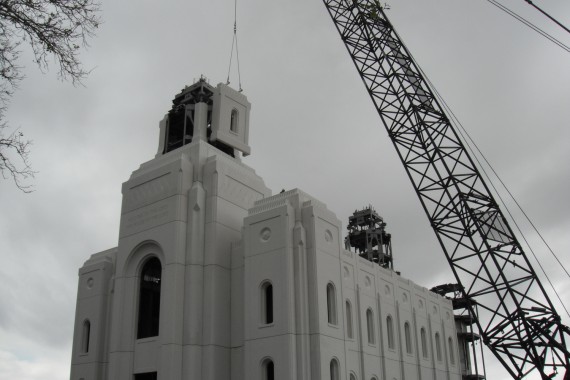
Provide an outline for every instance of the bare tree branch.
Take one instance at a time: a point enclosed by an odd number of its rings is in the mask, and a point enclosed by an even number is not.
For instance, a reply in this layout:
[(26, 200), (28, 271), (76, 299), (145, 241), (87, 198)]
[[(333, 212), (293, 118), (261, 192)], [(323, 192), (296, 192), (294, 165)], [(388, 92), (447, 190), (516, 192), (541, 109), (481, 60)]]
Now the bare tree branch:
[(18, 188), (24, 192), (28, 193), (33, 191), (32, 185), (26, 185), (23, 181), (29, 178), (33, 178), (35, 173), (31, 168), (29, 162), (29, 148), (31, 144), (31, 140), (25, 140), (22, 132), (16, 130), (7, 136), (3, 138), (3, 130), (7, 127), (4, 125), (0, 125), (0, 173), (4, 179), (11, 177)]
[[(24, 191), (31, 191), (30, 187), (22, 184), (22, 180), (34, 176), (29, 163), (29, 147), (32, 142), (24, 140), (21, 132), (16, 130), (5, 136), (4, 131), (8, 126), (4, 120), (4, 113), (10, 98), (23, 78), (22, 67), (18, 63), (21, 44), (28, 44), (33, 52), (35, 61), (41, 71), (46, 72), (49, 68), (49, 63), (52, 58), (58, 67), (58, 77), (62, 80), (69, 80), (74, 84), (80, 84), (89, 72), (83, 68), (79, 58), (80, 48), (88, 46), (88, 39), (93, 36), (100, 23), (99, 15), (100, 9), (99, 0), (0, 0), (0, 171), (4, 178), (11, 176), (18, 187)], [(19, 158), (14, 162), (13, 153)]]

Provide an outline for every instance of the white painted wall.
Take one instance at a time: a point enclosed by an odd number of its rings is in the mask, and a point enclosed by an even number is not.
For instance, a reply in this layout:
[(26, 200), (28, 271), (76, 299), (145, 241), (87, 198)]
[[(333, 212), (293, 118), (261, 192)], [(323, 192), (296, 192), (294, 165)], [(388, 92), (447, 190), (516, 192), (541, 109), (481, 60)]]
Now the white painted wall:
[[(330, 360), (338, 360), (340, 367), (340, 379), (348, 379), (351, 373), (358, 379), (387, 379), (391, 380), (432, 379), (460, 379), (458, 360), (450, 364), (447, 337), (453, 337), (457, 351), (455, 327), (451, 302), (387, 269), (361, 258), (356, 254), (344, 249), (340, 222), (322, 203), (299, 190), (295, 189), (257, 202), (244, 222), (243, 249), (245, 260), (245, 322), (245, 377), (249, 379), (263, 379), (260, 366), (263, 359), (269, 355), (275, 362), (276, 378), (291, 379), (330, 379)], [(268, 279), (274, 284), (276, 321), (268, 327), (260, 324), (258, 316), (261, 302), (260, 284)], [(336, 295), (336, 324), (328, 323), (327, 290), (328, 283), (333, 284)], [(386, 322), (388, 315), (393, 317), (395, 345), (394, 349), (388, 348)], [(346, 301), (351, 303), (353, 338), (347, 336)], [(442, 356), (440, 361), (434, 357), (434, 339), (436, 331), (441, 336)], [(368, 338), (367, 310), (371, 310), (373, 318), (373, 330), (372, 343)], [(410, 327), (411, 353), (406, 351), (404, 327), (407, 322)], [(422, 327), (426, 330), (427, 358), (421, 350), (420, 331)], [(305, 373), (294, 366), (305, 362), (311, 370)], [(305, 338), (309, 340), (310, 349), (300, 354)], [(299, 298), (309, 301), (304, 303), (296, 302)]]

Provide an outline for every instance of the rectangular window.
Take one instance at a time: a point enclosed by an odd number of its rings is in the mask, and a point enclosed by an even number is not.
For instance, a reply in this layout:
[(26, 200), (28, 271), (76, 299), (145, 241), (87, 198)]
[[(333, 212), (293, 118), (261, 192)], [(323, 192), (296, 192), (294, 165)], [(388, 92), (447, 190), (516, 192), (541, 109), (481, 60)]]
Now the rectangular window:
[(143, 373), (135, 374), (134, 376), (134, 380), (157, 380), (157, 372), (150, 372), (148, 373)]
[(412, 354), (413, 353), (412, 348), (412, 344), (411, 333), (410, 324), (407, 322), (406, 321), (404, 325), (404, 329), (405, 341), (406, 351), (408, 354)]
[(273, 323), (273, 288), (271, 283), (268, 281), (261, 286), (261, 315), (262, 323), (267, 324)]
[(81, 353), (85, 354), (89, 352), (90, 334), (90, 329), (91, 325), (89, 320), (85, 320), (83, 326), (82, 338)]
[(349, 339), (353, 339), (353, 329), (352, 316), (351, 305), (349, 301), (347, 299), (346, 304), (346, 316), (347, 332), (347, 336)]
[(336, 292), (333, 284), (329, 283), (326, 288), (327, 304), (327, 311), (328, 323), (333, 325), (337, 325), (337, 321), (336, 298)]
[(142, 270), (140, 279), (138, 321), (137, 339), (141, 339), (151, 337), (158, 336), (159, 332), (160, 306), (161, 281), (162, 267), (160, 262), (155, 256), (145, 263)]
[(395, 348), (394, 339), (394, 333), (393, 320), (391, 316), (388, 316), (386, 320), (387, 330), (388, 349), (393, 349)]
[(371, 309), (367, 309), (366, 313), (367, 327), (367, 331), (368, 343), (371, 344), (375, 344), (375, 340), (374, 323), (373, 314)]

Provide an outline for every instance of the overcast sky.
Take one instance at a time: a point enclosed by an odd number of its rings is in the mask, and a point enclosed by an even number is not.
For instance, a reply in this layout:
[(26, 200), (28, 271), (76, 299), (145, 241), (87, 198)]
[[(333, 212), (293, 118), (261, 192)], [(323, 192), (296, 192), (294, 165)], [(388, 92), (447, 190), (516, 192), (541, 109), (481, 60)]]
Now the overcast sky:
[[(0, 268), (0, 378), (25, 380), (68, 379), (78, 270), (90, 254), (117, 246), (122, 184), (141, 163), (153, 158), (158, 144), (158, 122), (169, 109), (174, 94), (204, 74), (212, 85), (226, 81), (232, 37), (234, 0), (184, 1), (103, 1), (102, 26), (81, 59), (92, 72), (82, 88), (58, 81), (54, 72), (43, 74), (33, 66), (30, 54), (25, 50), (21, 59), (27, 76), (14, 96), (6, 115), (9, 122), (34, 141), (31, 158), (36, 174), (33, 194), (23, 194), (8, 180), (0, 181), (0, 253), (4, 263)], [(238, 30), (242, 86), (252, 105), (250, 132), (251, 156), (243, 160), (261, 175), (273, 192), (298, 187), (326, 203), (344, 224), (355, 209), (370, 204), (384, 217), (392, 234), (396, 270), (426, 288), (454, 280), (400, 162), (325, 9), (320, 0), (238, 0)], [(483, 0), (393, 0), (387, 14), (413, 54), (566, 266), (570, 266), (570, 55)], [(536, 252), (565, 303), (570, 305), (570, 280), (540, 245)], [(501, 1), (569, 45), (570, 37), (521, 0)], [(570, 2), (566, 0), (535, 1), (566, 24), (570, 25)], [(489, 354), (486, 358), (489, 379), (507, 378)], [(570, 320), (556, 301), (566, 325)], [(235, 70), (230, 80), (237, 88), (238, 80)]]

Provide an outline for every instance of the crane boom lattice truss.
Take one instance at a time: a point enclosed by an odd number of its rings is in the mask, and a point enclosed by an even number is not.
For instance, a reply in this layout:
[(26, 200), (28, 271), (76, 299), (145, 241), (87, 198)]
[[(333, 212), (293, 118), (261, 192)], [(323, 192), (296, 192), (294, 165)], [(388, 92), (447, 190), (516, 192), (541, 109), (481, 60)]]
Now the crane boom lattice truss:
[[(469, 311), (475, 319), (483, 341), (514, 378), (521, 378), (536, 370), (545, 380), (560, 368), (565, 368), (566, 380), (570, 374), (569, 353), (565, 343), (570, 331), (561, 321), (523, 250), (462, 142), (408, 51), (390, 23), (377, 0), (323, 0), (384, 124), (435, 232), (465, 299)], [(478, 305), (479, 315), (474, 311)]]

